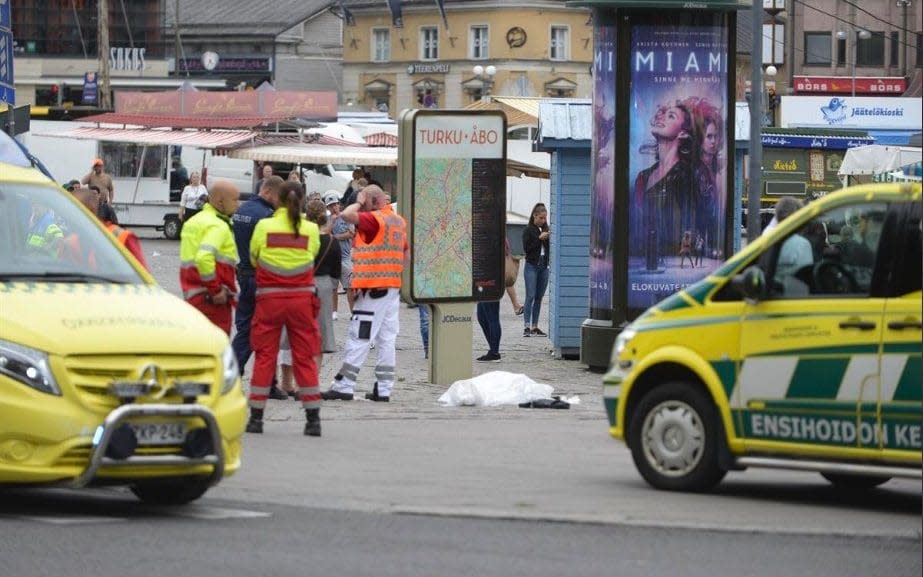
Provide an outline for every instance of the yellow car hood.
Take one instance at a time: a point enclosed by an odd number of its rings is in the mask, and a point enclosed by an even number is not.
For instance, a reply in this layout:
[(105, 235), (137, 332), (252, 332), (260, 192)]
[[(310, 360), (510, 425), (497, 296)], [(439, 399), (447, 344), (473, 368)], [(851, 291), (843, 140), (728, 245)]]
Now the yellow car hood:
[(157, 286), (87, 283), (13, 283), (0, 283), (0, 339), (60, 355), (83, 354), (120, 354), (133, 353), (211, 355), (221, 354), (227, 342), (226, 335), (193, 307)]

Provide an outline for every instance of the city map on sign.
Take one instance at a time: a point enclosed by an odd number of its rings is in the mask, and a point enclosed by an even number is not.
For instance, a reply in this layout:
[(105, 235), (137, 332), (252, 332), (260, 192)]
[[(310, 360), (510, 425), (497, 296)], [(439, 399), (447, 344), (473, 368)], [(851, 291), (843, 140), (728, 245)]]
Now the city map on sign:
[(413, 240), (418, 266), (413, 267), (415, 294), (421, 298), (460, 298), (470, 296), (473, 282), (472, 233), (471, 206), (472, 160), (465, 158), (416, 158), (415, 163), (415, 214), (417, 223)]

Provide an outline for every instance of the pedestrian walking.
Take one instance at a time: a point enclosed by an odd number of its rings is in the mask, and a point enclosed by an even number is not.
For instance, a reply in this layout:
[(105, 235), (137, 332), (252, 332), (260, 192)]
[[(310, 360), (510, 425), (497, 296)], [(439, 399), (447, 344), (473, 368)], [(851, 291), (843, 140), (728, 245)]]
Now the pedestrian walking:
[[(252, 353), (251, 344), (251, 327), (256, 301), (256, 290), (255, 269), (250, 260), (250, 245), (256, 225), (260, 220), (271, 217), (279, 205), (279, 196), (284, 180), (280, 177), (271, 175), (262, 181), (257, 195), (243, 203), (233, 216), (233, 231), (239, 262), (237, 277), (240, 287), (235, 320), (236, 332), (232, 341), (232, 345), (241, 376)], [(274, 384), (268, 397), (279, 400), (288, 399)]]
[(93, 161), (91, 171), (80, 180), (81, 184), (98, 187), (100, 191), (100, 203), (107, 204), (114, 202), (114, 187), (112, 177), (104, 170), (104, 162), (101, 158), (97, 158)]
[(530, 215), (529, 221), (522, 234), (523, 245), (526, 263), (524, 270), (526, 297), (524, 305), (524, 337), (535, 336), (548, 336), (537, 326), (541, 309), (541, 305), (548, 283), (550, 248), (550, 233), (547, 221), (547, 209), (543, 203), (537, 203), (533, 208)]
[(182, 229), (180, 243), (180, 283), (184, 299), (199, 310), (215, 324), (230, 335), (232, 314), (237, 292), (235, 273), (238, 257), (231, 228), (231, 216), (237, 210), (239, 202), (239, 189), (228, 181), (218, 180), (209, 191), (209, 201), (201, 212), (187, 222)]
[(320, 412), (321, 398), (315, 357), (320, 351), (320, 341), (317, 323), (319, 304), (314, 279), (314, 261), (320, 245), (318, 225), (303, 219), (301, 212), (305, 197), (303, 185), (288, 180), (281, 188), (279, 195), (279, 207), (272, 216), (257, 222), (250, 245), (250, 259), (256, 271), (256, 305), (251, 330), (251, 340), (256, 356), (249, 397), (250, 415), (246, 428), (248, 433), (262, 433), (264, 411), (272, 380), (275, 374), (281, 334), (284, 326), (291, 346), (294, 378), (306, 416), (305, 436), (321, 436)]
[(191, 218), (201, 210), (207, 201), (208, 195), (207, 188), (202, 184), (199, 172), (193, 171), (190, 176), (189, 183), (183, 189), (181, 194), (179, 218), (184, 222)]
[(333, 318), (337, 319), (339, 287), (342, 287), (347, 299), (349, 310), (352, 311), (353, 303), (353, 294), (351, 290), (352, 262), (351, 253), (353, 241), (355, 234), (355, 225), (347, 222), (341, 217), (341, 207), (337, 190), (328, 190), (323, 197), (323, 201), (330, 213), (330, 220), (329, 224), (333, 239), (337, 241), (340, 252), (340, 258), (341, 274), (333, 289), (332, 314)]
[(356, 294), (343, 362), (329, 390), (323, 393), (324, 400), (352, 400), (359, 370), (369, 352), (370, 344), (374, 344), (378, 353), (375, 371), (376, 382), (371, 393), (366, 394), (367, 399), (380, 402), (389, 402), (394, 383), (396, 358), (395, 343), (399, 328), (399, 321), (401, 276), (408, 247), (405, 220), (393, 211), (388, 195), (378, 186), (370, 185), (357, 192), (357, 202), (343, 209), (342, 218), (358, 228), (352, 252), (353, 266), (352, 289)]
[(476, 306), (476, 314), (478, 322), (487, 341), (489, 350), (486, 354), (475, 359), (479, 362), (498, 362), (502, 359), (499, 353), (499, 347), (502, 334), (502, 330), (500, 322), (500, 300), (496, 301), (478, 302)]

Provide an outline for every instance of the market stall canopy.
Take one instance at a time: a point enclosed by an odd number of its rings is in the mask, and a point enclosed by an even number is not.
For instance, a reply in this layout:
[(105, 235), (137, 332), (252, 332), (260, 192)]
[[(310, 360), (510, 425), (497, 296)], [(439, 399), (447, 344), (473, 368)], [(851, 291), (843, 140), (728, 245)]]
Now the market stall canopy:
[(550, 170), (547, 168), (528, 163), (528, 162), (507, 158), (507, 176), (520, 177), (522, 176), (545, 179), (550, 179)]
[(176, 115), (159, 115), (132, 114), (115, 112), (89, 116), (81, 118), (81, 122), (92, 122), (104, 124), (114, 124), (152, 128), (158, 127), (173, 128), (226, 129), (235, 129), (252, 128), (284, 121), (288, 117), (283, 115), (267, 116), (263, 115), (257, 116), (200, 117)]
[(233, 158), (273, 162), (279, 162), (303, 164), (344, 164), (360, 166), (397, 166), (398, 148), (381, 147), (337, 146), (310, 144), (292, 144), (285, 145), (267, 145), (229, 150), (227, 156)]
[(211, 149), (227, 147), (237, 145), (251, 141), (256, 138), (258, 133), (251, 131), (214, 130), (210, 131), (198, 130), (182, 130), (139, 128), (123, 128), (81, 127), (62, 132), (35, 134), (41, 136), (75, 139), (121, 142), (149, 145), (159, 145), (190, 146)]
[(850, 149), (846, 153), (842, 164), (838, 172), (839, 176), (872, 175), (895, 171), (921, 162), (921, 148), (913, 147), (874, 145), (869, 145)]

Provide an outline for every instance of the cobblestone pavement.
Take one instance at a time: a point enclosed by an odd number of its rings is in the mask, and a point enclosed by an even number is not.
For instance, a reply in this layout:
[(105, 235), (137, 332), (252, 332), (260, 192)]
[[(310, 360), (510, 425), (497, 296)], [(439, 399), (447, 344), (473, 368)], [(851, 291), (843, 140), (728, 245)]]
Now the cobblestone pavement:
[[(437, 400), (449, 387), (429, 383), (429, 360), (425, 359), (419, 329), (419, 312), (402, 304), (400, 314), (400, 331), (397, 341), (397, 378), (391, 404), (377, 403), (374, 411), (369, 411), (371, 402), (362, 397), (372, 388), (376, 351), (371, 351), (360, 373), (355, 400), (351, 402), (333, 401), (324, 404), (324, 419), (352, 419), (360, 415), (374, 419), (479, 418), (488, 414), (493, 418), (551, 418), (557, 410), (522, 409), (514, 406), (480, 408), (476, 407), (447, 408), (440, 405)], [(601, 397), (601, 374), (589, 370), (577, 360), (556, 359), (551, 355), (552, 343), (549, 337), (522, 337), (523, 319), (515, 315), (508, 297), (504, 297), (501, 306), (501, 323), (503, 332), (500, 349), (501, 362), (481, 363), (473, 360), (487, 351), (487, 345), (476, 319), (472, 303), (472, 377), (491, 371), (504, 371), (524, 374), (535, 381), (554, 386), (554, 395), (579, 396), (581, 402), (570, 407), (573, 418), (605, 420)], [(143, 238), (143, 246), (154, 276), (165, 289), (178, 294), (179, 243), (156, 238)], [(304, 420), (297, 402), (270, 400), (266, 413), (266, 420)], [(326, 354), (320, 370), (320, 383), (323, 390), (328, 388), (342, 361), (341, 353)], [(344, 294), (339, 300), (339, 319), (334, 322), (338, 349), (342, 350), (348, 329), (348, 311)], [(540, 328), (548, 333), (548, 297), (546, 293), (540, 318)], [(516, 288), (521, 300), (525, 294), (521, 274)], [(247, 385), (252, 364), (252, 359), (244, 378)]]

